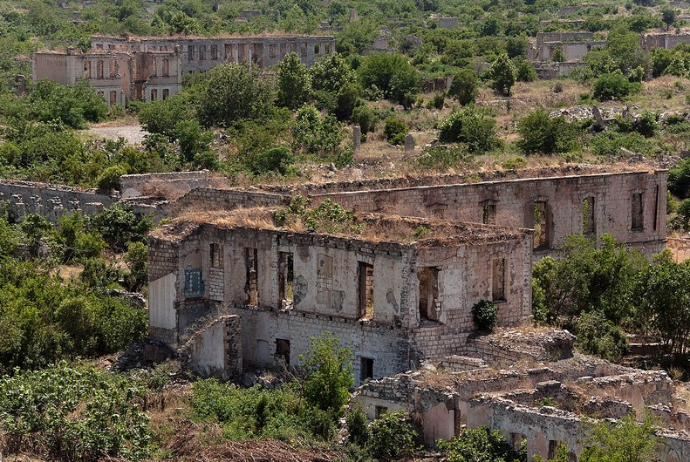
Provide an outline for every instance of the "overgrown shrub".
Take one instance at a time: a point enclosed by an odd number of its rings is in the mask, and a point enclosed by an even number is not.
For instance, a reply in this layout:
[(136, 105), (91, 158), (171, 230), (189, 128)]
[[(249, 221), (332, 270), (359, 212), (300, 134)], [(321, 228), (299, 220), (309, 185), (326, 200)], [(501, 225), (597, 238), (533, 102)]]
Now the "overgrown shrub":
[(577, 323), (577, 340), (576, 345), (583, 353), (595, 355), (605, 359), (615, 361), (620, 359), (628, 350), (628, 341), (623, 331), (608, 320), (601, 312), (594, 311), (589, 313), (582, 313)]
[(394, 145), (399, 145), (404, 144), (404, 140), (409, 130), (406, 123), (395, 116), (391, 116), (386, 119), (384, 129), (384, 133), (388, 142)]
[(349, 435), (349, 442), (357, 445), (363, 447), (367, 445), (369, 438), (369, 432), (367, 416), (361, 408), (362, 407), (356, 407), (346, 414), (346, 423)]
[(438, 447), (447, 458), (448, 462), (521, 462), (527, 459), (524, 451), (518, 452), (508, 443), (499, 430), (495, 429), (493, 430), (486, 427), (480, 427), (475, 429), (466, 429), (459, 435), (454, 437), (448, 441), (438, 440)]
[(471, 310), (473, 321), (478, 330), (490, 332), (496, 327), (498, 320), (498, 309), (493, 302), (486, 300), (481, 300), (474, 305)]
[(527, 154), (541, 153), (545, 154), (562, 153), (577, 149), (579, 145), (577, 138), (579, 129), (575, 124), (567, 122), (564, 117), (550, 117), (546, 111), (542, 110), (537, 110), (532, 112), (519, 122), (518, 131), (520, 135), (517, 145), (520, 150)]
[(436, 145), (424, 148), (421, 155), (413, 160), (413, 164), (421, 168), (438, 169), (445, 169), (469, 162), (472, 157), (463, 145)]
[(120, 177), (128, 173), (124, 167), (120, 165), (115, 165), (106, 168), (99, 177), (97, 181), (97, 185), (98, 189), (109, 192), (119, 188)]
[(600, 101), (604, 101), (624, 98), (635, 91), (638, 87), (627, 79), (620, 70), (617, 70), (612, 73), (604, 74), (597, 78), (594, 84), (593, 93), (594, 97)]
[(475, 99), (478, 92), (478, 78), (476, 73), (471, 69), (461, 69), (454, 77), (448, 92), (449, 96), (453, 97), (462, 105), (466, 105), (472, 103)]
[(500, 146), (500, 141), (496, 135), (496, 122), (494, 118), (484, 110), (477, 109), (471, 106), (460, 111), (455, 112), (443, 120), (439, 124), (439, 140), (443, 142), (462, 142), (466, 144), (469, 151), (473, 153), (484, 153)]
[(365, 105), (354, 107), (350, 121), (355, 124), (360, 126), (362, 137), (365, 138), (368, 133), (375, 130), (378, 118), (372, 109)]
[(393, 460), (398, 460), (410, 456), (416, 448), (416, 441), (418, 434), (405, 411), (400, 410), (393, 412), (387, 412), (370, 424), (370, 436), (368, 448), (372, 456), (376, 458), (388, 461)]

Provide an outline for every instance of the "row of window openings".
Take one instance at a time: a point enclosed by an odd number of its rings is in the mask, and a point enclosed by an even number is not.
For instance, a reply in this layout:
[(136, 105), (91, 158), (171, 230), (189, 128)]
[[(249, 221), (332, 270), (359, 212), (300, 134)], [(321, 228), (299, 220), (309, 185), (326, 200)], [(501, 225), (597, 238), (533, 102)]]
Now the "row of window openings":
[[(104, 60), (98, 60), (96, 64), (96, 79), (104, 79)], [(169, 59), (165, 58), (161, 60), (161, 77), (169, 77)], [(114, 60), (109, 63), (109, 78), (113, 79), (117, 77), (117, 68), (116, 63)], [(84, 61), (84, 73), (86, 77), (91, 78), (91, 61)]]
[[(534, 236), (534, 250), (539, 250), (548, 249), (550, 240), (549, 231), (549, 227), (548, 201), (535, 201), (533, 204), (533, 227), (535, 231)], [(589, 196), (582, 201), (582, 233), (585, 235), (596, 235), (596, 220), (595, 197)], [(631, 228), (632, 231), (642, 231), (644, 228), (644, 213), (643, 192), (632, 193)], [(496, 201), (487, 201), (482, 204), (482, 222), (485, 224), (496, 224)], [(656, 232), (657, 223), (656, 220), (657, 210), (654, 211), (653, 228)], [(658, 185), (656, 188), (656, 207), (658, 207)]]
[[(421, 319), (426, 320), (438, 321), (440, 305), (438, 298), (438, 268), (426, 267), (419, 270), (419, 311)], [(371, 319), (374, 315), (374, 276), (373, 265), (365, 262), (358, 262), (358, 319)], [(282, 309), (292, 308), (294, 297), (294, 258), (292, 252), (279, 252), (278, 276), (279, 294)], [(259, 306), (258, 257), (258, 250), (254, 248), (245, 248), (246, 272), (246, 282), (245, 292), (247, 304), (251, 306)], [(505, 301), (505, 258), (499, 258), (492, 261), (492, 301)], [(212, 243), (210, 247), (210, 258), (211, 266), (217, 268), (223, 268), (223, 245)]]
[[(258, 53), (263, 53), (263, 45), (249, 44), (225, 44), (226, 57), (234, 57), (236, 54), (239, 60), (244, 60), (249, 53), (250, 47), (254, 49), (259, 49)], [(210, 60), (219, 60), (218, 45), (210, 45)], [(191, 45), (187, 47), (187, 59), (191, 61), (195, 60), (196, 47)], [(199, 61), (206, 61), (206, 46), (198, 46), (198, 57)], [(275, 59), (277, 56), (276, 49), (278, 45), (274, 44), (268, 45), (269, 51), (269, 59)], [(307, 45), (303, 43), (300, 47), (300, 53), (303, 58), (307, 58)], [(314, 46), (314, 54), (319, 55), (321, 49), (319, 43)], [(287, 53), (287, 44), (280, 45), (282, 55)], [(326, 54), (330, 54), (330, 44), (326, 43), (324, 47)], [(290, 51), (297, 52), (297, 45), (294, 44), (290, 46)]]

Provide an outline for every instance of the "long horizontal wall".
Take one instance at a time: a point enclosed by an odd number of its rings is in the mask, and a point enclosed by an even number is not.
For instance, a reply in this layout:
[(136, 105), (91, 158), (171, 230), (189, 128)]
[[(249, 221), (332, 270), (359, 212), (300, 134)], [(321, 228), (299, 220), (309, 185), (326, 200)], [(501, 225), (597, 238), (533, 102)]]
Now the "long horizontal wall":
[[(339, 192), (310, 196), (317, 202), (331, 198), (345, 207), (360, 212), (379, 212), (394, 213), (406, 216), (434, 216), (449, 220), (480, 223), (488, 219), (501, 226), (535, 228), (535, 202), (544, 203), (545, 241), (544, 251), (555, 248), (569, 235), (583, 232), (584, 215), (591, 203), (584, 205), (585, 199), (593, 198), (592, 218), (594, 235), (598, 237), (605, 233), (612, 234), (618, 241), (638, 246), (650, 255), (663, 249), (666, 231), (666, 171), (650, 172), (630, 172), (575, 176), (524, 179), (468, 184), (440, 185), (370, 191)], [(487, 205), (492, 207), (492, 216), (487, 217)]]

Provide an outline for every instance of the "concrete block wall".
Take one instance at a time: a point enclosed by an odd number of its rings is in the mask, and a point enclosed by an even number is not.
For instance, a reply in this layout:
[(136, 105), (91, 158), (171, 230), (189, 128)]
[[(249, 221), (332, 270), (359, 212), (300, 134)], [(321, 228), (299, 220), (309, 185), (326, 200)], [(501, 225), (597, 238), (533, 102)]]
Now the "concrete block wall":
[(198, 375), (205, 378), (212, 377), (222, 380), (227, 380), (240, 377), (243, 371), (242, 360), (241, 324), (238, 316), (225, 315), (214, 320), (196, 332), (184, 346), (181, 350), (181, 358), (183, 363)]

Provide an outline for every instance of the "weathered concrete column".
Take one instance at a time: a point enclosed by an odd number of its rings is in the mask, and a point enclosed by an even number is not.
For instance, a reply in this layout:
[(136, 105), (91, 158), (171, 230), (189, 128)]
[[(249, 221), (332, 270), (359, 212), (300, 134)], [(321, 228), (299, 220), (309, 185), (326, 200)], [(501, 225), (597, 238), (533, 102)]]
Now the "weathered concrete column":
[(358, 124), (353, 127), (353, 151), (356, 153), (360, 151), (361, 147), (361, 128)]

